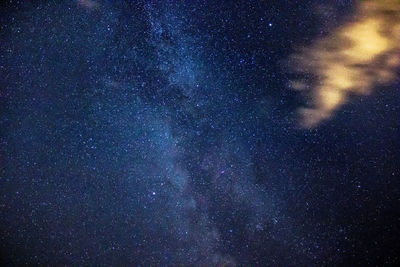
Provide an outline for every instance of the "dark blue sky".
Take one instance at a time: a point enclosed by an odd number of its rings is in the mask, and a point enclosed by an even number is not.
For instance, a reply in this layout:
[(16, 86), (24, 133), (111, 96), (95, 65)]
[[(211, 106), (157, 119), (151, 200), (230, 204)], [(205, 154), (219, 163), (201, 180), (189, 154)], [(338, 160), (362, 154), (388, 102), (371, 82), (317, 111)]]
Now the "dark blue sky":
[(4, 265), (139, 265), (143, 266), (212, 265), (278, 266), (365, 265), (393, 265), (398, 262), (400, 146), (399, 141), (399, 78), (383, 85), (376, 85), (370, 95), (350, 95), (348, 101), (328, 119), (311, 129), (299, 127), (298, 108), (312, 104), (303, 94), (289, 87), (291, 80), (300, 78), (314, 84), (317, 78), (310, 74), (294, 74), (289, 59), (299, 47), (312, 45), (313, 40), (325, 37), (352, 18), (357, 7), (354, 1), (235, 1), (85, 1), (11, 1), (1, 4), (0, 57), (0, 259)]

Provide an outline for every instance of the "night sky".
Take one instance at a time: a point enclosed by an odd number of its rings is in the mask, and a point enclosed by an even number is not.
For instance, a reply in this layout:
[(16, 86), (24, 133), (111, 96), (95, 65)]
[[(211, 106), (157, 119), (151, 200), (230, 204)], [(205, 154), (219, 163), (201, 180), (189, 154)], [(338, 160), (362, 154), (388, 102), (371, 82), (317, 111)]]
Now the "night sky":
[[(367, 1), (252, 1), (133, 1), (82, 0), (78, 1), (3, 1), (0, 5), (0, 263), (10, 266), (30, 265), (155, 266), (345, 266), (365, 265), (390, 266), (400, 262), (399, 240), (400, 230), (400, 47), (400, 15), (399, 2), (386, 0), (389, 7), (369, 7)], [(371, 22), (366, 29), (362, 21)], [(367, 33), (373, 37), (362, 38)]]

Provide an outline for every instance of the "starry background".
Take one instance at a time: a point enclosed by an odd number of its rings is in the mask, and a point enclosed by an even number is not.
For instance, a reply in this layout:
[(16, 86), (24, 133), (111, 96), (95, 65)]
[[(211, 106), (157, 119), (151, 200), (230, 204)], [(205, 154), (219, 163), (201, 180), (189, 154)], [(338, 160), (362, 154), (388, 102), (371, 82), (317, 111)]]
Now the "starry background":
[[(25, 264), (76, 265), (197, 265), (304, 266), (342, 264), (349, 265), (393, 265), (398, 262), (400, 141), (399, 136), (399, 79), (367, 96), (359, 96), (343, 107), (333, 118), (314, 129), (303, 129), (297, 126), (296, 110), (305, 101), (301, 95), (288, 87), (291, 73), (284, 62), (297, 46), (306, 45), (342, 23), (352, 14), (356, 2), (348, 1), (248, 1), (10, 1), (1, 3), (0, 67), (0, 258), (2, 263), (12, 266)], [(326, 5), (328, 12), (316, 12), (321, 2)]]

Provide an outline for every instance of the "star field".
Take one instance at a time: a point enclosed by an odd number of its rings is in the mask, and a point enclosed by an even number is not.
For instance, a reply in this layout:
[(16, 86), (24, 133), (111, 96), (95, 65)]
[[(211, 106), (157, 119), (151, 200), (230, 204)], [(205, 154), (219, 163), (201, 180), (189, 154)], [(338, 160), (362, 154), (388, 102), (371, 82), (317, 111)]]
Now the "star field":
[[(341, 67), (344, 59), (327, 60), (346, 48), (332, 46), (326, 56), (326, 42), (313, 40), (335, 40), (335, 34), (357, 15), (381, 14), (380, 9), (362, 12), (357, 1), (166, 1), (6, 1), (0, 6), (0, 262), (7, 266), (31, 265), (170, 266), (256, 266), (395, 265), (398, 261), (400, 145), (399, 132), (399, 74), (397, 61), (388, 61), (384, 56), (396, 59), (399, 53), (394, 30), (379, 39), (392, 45), (385, 50), (371, 54), (377, 58), (361, 65), (348, 59), (345, 66), (358, 66), (356, 80), (369, 81), (365, 87), (369, 93), (343, 86), (339, 90), (353, 92), (332, 108), (325, 96), (330, 70), (327, 66)], [(382, 21), (400, 26), (399, 11), (395, 8), (382, 12)], [(325, 112), (323, 118), (307, 124), (308, 116), (298, 112), (306, 108)], [(392, 75), (383, 82), (382, 69)]]

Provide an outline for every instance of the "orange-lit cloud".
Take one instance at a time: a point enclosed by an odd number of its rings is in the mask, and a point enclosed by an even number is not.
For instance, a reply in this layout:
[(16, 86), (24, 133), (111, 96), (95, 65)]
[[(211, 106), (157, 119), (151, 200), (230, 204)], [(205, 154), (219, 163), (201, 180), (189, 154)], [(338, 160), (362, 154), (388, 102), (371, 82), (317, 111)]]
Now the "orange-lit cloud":
[(396, 78), (396, 73), (400, 65), (400, 3), (396, 0), (370, 0), (361, 2), (351, 21), (335, 30), (325, 38), (317, 41), (310, 47), (301, 49), (300, 53), (294, 54), (291, 60), (294, 65), (295, 71), (308, 75), (316, 80), (314, 84), (309, 84), (303, 80), (296, 80), (291, 83), (291, 87), (298, 90), (305, 90), (310, 99), (310, 107), (304, 107), (300, 109), (300, 123), (302, 127), (311, 128), (328, 119), (346, 102), (351, 94), (359, 94), (364, 95), (370, 93), (376, 85), (392, 83)]

